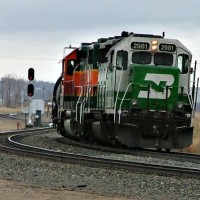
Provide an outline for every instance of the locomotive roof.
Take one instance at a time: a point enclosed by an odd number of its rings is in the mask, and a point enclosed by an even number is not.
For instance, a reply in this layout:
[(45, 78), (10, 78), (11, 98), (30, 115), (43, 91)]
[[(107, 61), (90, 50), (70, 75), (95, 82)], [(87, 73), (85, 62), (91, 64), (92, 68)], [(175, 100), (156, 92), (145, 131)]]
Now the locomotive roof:
[(158, 35), (146, 34), (142, 34), (132, 33), (131, 31), (131, 33), (124, 31), (121, 34), (121, 36), (116, 36), (105, 38), (100, 38), (96, 41), (98, 42), (84, 43), (82, 43), (81, 46), (87, 46), (92, 48), (94, 45), (95, 44), (99, 43), (101, 46), (112, 45), (112, 46), (116, 44), (121, 41), (121, 40), (130, 36), (134, 37), (138, 37), (153, 38), (163, 38), (163, 36)]
[[(145, 34), (129, 33), (125, 31), (123, 31), (120, 36), (116, 36), (105, 38), (99, 38), (96, 42), (86, 43), (81, 43), (81, 47), (80, 48), (84, 46), (88, 47), (89, 49), (93, 49), (93, 48), (95, 44), (99, 44), (101, 49), (108, 47), (110, 48), (107, 55), (109, 55), (111, 51), (118, 47), (127, 40), (127, 41), (131, 39), (133, 41), (131, 38), (135, 38), (133, 39), (139, 42), (140, 41), (147, 42), (153, 39), (157, 39), (160, 42), (172, 44), (174, 44), (178, 47), (185, 49), (188, 53), (189, 54), (191, 54), (190, 50), (179, 41), (180, 40), (174, 39), (170, 39), (164, 38), (164, 32), (162, 36), (160, 35)], [(79, 48), (76, 48), (62, 59), (61, 61), (64, 59)]]
[[(161, 36), (145, 34), (132, 34), (127, 37), (121, 38), (121, 40), (116, 44), (111, 47), (107, 55), (109, 55), (111, 51), (117, 48), (130, 43), (131, 42), (149, 42), (149, 43), (154, 39), (158, 40), (159, 43), (174, 44), (178, 47), (184, 49), (187, 53), (191, 55), (191, 51), (184, 45), (178, 40), (176, 39), (171, 39), (165, 38)], [(126, 42), (127, 40), (127, 44)]]
[(79, 49), (77, 48), (72, 48), (73, 50), (68, 54), (63, 57), (58, 63), (62, 62), (64, 59), (72, 54)]

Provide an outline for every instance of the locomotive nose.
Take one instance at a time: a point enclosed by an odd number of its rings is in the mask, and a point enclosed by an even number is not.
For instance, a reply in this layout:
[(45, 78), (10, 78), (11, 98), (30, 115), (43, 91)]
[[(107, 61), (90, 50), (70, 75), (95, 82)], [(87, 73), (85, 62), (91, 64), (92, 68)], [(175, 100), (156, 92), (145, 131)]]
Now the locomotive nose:
[(158, 66), (144, 65), (131, 65), (132, 71), (132, 80), (133, 84), (131, 97), (132, 101), (131, 100), (133, 108), (137, 104), (140, 109), (157, 110), (172, 110), (177, 103), (178, 99), (178, 93), (179, 73), (179, 69), (175, 67)]

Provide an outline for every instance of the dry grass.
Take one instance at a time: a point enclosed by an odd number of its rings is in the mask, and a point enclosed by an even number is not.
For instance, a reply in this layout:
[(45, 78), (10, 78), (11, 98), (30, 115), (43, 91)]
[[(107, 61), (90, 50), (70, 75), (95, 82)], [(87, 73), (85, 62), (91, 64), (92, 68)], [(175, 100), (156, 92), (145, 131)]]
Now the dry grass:
[[(2, 118), (0, 118), (0, 132), (6, 131), (10, 131), (17, 130), (17, 123), (21, 123), (19, 125), (19, 129), (24, 129), (25, 127), (25, 123), (23, 119), (23, 121), (21, 120), (13, 120)], [(0, 105), (0, 114), (15, 113), (21, 113), (21, 108), (13, 108), (1, 107)], [(46, 114), (42, 115), (42, 122), (49, 122), (51, 121), (50, 116), (51, 118), (50, 110), (48, 116)]]
[(14, 113), (15, 112), (16, 113), (21, 111), (21, 109), (19, 108), (12, 108), (4, 107), (0, 106), (0, 112), (1, 114), (10, 113)]
[[(20, 124), (19, 128), (22, 129), (24, 129), (24, 122), (23, 122), (20, 120), (12, 120), (1, 118), (0, 119), (0, 132), (7, 131), (17, 130), (17, 125), (18, 121)], [(0, 107), (0, 114), (14, 113), (18, 113), (22, 111), (21, 110), (20, 108), (14, 108)]]
[(200, 135), (200, 112), (198, 112), (195, 114), (195, 118), (193, 122), (194, 128), (194, 137), (199, 137)]
[(22, 122), (19, 120), (11, 120), (13, 121), (9, 120), (0, 120), (0, 132), (8, 131), (12, 131), (17, 130), (17, 123), (20, 122), (19, 130), (20, 129), (24, 129), (25, 125), (24, 127), (24, 122)]
[(200, 153), (200, 112), (197, 112), (195, 115), (194, 122), (193, 120), (194, 131), (193, 144), (186, 148), (185, 151), (188, 152), (196, 153)]

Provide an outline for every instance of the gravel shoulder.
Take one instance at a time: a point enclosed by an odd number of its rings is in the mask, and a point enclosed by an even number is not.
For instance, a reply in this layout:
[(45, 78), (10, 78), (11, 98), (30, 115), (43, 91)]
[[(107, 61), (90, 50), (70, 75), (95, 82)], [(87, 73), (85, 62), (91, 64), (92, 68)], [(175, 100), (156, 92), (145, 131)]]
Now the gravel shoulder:
[[(130, 199), (135, 200), (142, 200), (159, 199), (166, 200), (170, 199), (177, 200), (193, 200), (200, 199), (200, 191), (199, 187), (200, 183), (200, 179), (195, 179), (179, 177), (175, 177), (159, 176), (155, 174), (142, 174), (123, 171), (119, 172), (111, 170), (76, 166), (60, 163), (54, 163), (40, 159), (34, 159), (0, 152), (0, 199), (5, 200), (65, 200), (81, 200), (85, 199), (90, 200), (126, 200)], [(41, 139), (32, 138), (31, 141), (27, 141), (28, 144), (37, 144), (42, 146), (47, 143), (57, 150), (61, 150), (61, 146), (55, 146), (54, 139), (45, 136)], [(16, 130), (16, 121), (9, 122), (9, 127), (3, 127), (8, 123), (4, 120), (0, 120), (0, 131), (12, 130)], [(200, 153), (199, 147), (200, 145), (193, 145), (189, 151)], [(199, 132), (199, 124), (195, 130)], [(58, 137), (57, 133), (54, 137)]]
[[(70, 199), (74, 200), (91, 199), (124, 200), (129, 199), (135, 200), (140, 199), (140, 200), (159, 199), (166, 200), (170, 199), (179, 200), (193, 200), (200, 199), (200, 191), (199, 187), (200, 183), (200, 179), (180, 177), (141, 173), (134, 171), (132, 172), (124, 170), (112, 170), (104, 168), (91, 167), (58, 162), (53, 162), (46, 160), (20, 156), (12, 154), (8, 154), (0, 152), (0, 187), (0, 199), (14, 199), (18, 200), (29, 199), (38, 199), (55, 200)], [(56, 133), (51, 131), (43, 135), (27, 137), (27, 138), (23, 140), (26, 144), (30, 144), (48, 148), (50, 149), (63, 150), (62, 148), (66, 148), (71, 151), (72, 149), (78, 153), (80, 149), (69, 148), (64, 144), (58, 143), (55, 139), (60, 136)], [(85, 154), (92, 153), (89, 151), (83, 150)]]

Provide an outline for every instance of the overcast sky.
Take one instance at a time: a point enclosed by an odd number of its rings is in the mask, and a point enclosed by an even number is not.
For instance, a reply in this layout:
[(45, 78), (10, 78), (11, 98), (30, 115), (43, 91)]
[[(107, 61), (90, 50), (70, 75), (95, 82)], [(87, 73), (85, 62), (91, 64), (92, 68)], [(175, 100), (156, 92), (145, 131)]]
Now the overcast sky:
[[(6, 75), (11, 74), (17, 75), (18, 78), (23, 78), (27, 79), (27, 72), (30, 67), (35, 68), (35, 79), (46, 81), (55, 82), (61, 73), (61, 64), (57, 64), (63, 58), (63, 48), (70, 45), (78, 47), (81, 42), (88, 42), (95, 41), (101, 37), (110, 37), (116, 35), (120, 35), (123, 30), (138, 33), (160, 34), (164, 31), (167, 38), (175, 38), (181, 41), (184, 45), (188, 47), (193, 54), (193, 62), (196, 60), (200, 62), (200, 0), (125, 0), (121, 1), (115, 0), (0, 0), (0, 78)], [(198, 77), (200, 73), (200, 64), (198, 65)]]

